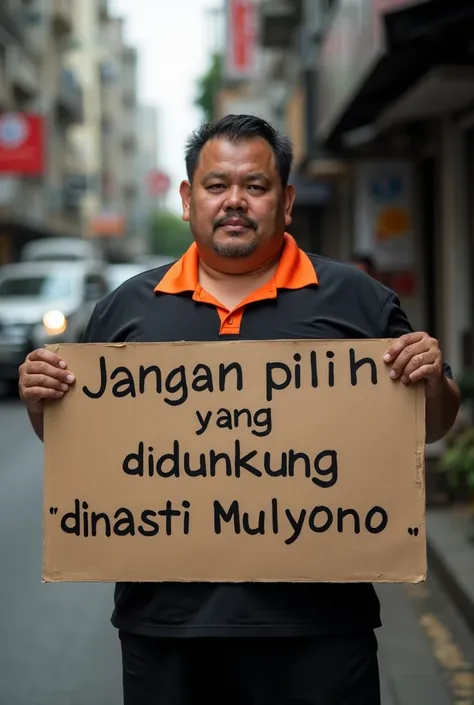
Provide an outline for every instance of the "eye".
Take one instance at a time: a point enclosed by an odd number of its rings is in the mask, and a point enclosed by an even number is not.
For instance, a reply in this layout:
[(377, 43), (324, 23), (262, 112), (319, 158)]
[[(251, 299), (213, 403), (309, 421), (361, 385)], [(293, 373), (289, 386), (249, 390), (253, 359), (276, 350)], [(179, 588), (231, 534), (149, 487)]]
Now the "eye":
[(212, 184), (207, 187), (207, 190), (219, 191), (223, 189), (225, 189), (225, 185), (221, 183), (215, 183), (217, 184)]
[(257, 185), (251, 185), (247, 188), (249, 188), (249, 190), (253, 190), (259, 192), (263, 192), (266, 190), (263, 186)]

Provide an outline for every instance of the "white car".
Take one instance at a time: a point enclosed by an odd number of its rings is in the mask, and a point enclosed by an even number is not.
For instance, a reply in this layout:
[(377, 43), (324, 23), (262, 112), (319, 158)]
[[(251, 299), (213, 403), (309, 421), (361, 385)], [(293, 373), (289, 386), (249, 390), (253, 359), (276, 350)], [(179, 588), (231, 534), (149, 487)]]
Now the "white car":
[(111, 291), (115, 290), (120, 285), (127, 280), (142, 272), (146, 269), (145, 265), (138, 263), (132, 263), (129, 262), (125, 263), (120, 263), (108, 264), (106, 268), (106, 274)]
[(23, 248), (21, 252), (21, 261), (27, 262), (34, 261), (103, 261), (102, 253), (96, 242), (85, 238), (71, 237), (51, 237), (49, 238), (41, 238), (30, 241)]
[(0, 267), (0, 381), (17, 381), (18, 368), (29, 351), (50, 343), (63, 342), (79, 342), (95, 305), (97, 301), (109, 292), (110, 288), (101, 263), (83, 262), (21, 262)]

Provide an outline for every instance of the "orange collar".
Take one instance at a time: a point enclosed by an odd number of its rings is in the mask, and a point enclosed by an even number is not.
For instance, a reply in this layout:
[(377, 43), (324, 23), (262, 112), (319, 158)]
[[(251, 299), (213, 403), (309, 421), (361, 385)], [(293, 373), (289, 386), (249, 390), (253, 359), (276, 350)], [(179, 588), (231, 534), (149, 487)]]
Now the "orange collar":
[[(293, 237), (285, 232), (283, 248), (279, 263), (270, 287), (277, 289), (299, 289), (318, 284), (318, 278), (313, 265), (306, 254), (299, 248)], [(186, 292), (197, 292), (199, 285), (199, 259), (197, 246), (194, 242), (184, 254), (168, 271), (155, 288), (155, 292), (170, 294), (178, 294)]]

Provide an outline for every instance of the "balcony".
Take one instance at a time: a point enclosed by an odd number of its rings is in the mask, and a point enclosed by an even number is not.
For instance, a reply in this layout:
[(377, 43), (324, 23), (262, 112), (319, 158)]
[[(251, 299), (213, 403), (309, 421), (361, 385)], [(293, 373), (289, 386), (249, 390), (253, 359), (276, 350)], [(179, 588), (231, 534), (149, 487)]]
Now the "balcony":
[(12, 2), (12, 0), (0, 0), (0, 45), (8, 45), (14, 42), (21, 41), (23, 36), (21, 18), (18, 8), (17, 3)]
[(123, 136), (122, 141), (122, 148), (125, 153), (130, 154), (136, 151), (138, 145), (137, 140), (134, 134), (127, 133)]
[(61, 205), (64, 210), (75, 210), (79, 208), (82, 201), (88, 191), (89, 179), (86, 174), (74, 173), (67, 173), (64, 178), (61, 197)]
[(303, 0), (263, 0), (260, 9), (260, 18), (261, 40), (263, 47), (271, 49), (289, 49), (293, 44), (293, 33), (302, 21), (303, 17)]
[(39, 70), (37, 65), (20, 44), (13, 44), (6, 47), (5, 62), (5, 75), (8, 83), (18, 92), (28, 98), (32, 98), (38, 95), (40, 86)]
[(57, 34), (61, 35), (70, 33), (73, 27), (73, 12), (71, 0), (53, 0), (52, 5), (52, 17), (53, 27)]
[(103, 20), (107, 19), (108, 15), (108, 0), (97, 0), (97, 5), (99, 14), (99, 18)]
[(133, 201), (137, 198), (139, 190), (137, 185), (135, 181), (134, 182), (131, 177), (130, 179), (126, 181), (123, 185), (122, 192), (122, 196), (124, 200), (128, 202)]
[(82, 121), (83, 117), (83, 92), (81, 87), (77, 80), (75, 73), (69, 69), (63, 69), (60, 76), (57, 98), (56, 102), (59, 115), (65, 120), (72, 123), (78, 123)]
[(137, 107), (137, 97), (136, 92), (133, 88), (133, 90), (125, 90), (122, 96), (122, 104), (124, 109), (128, 111), (133, 110)]
[(127, 64), (134, 67), (137, 65), (138, 59), (138, 53), (137, 49), (133, 47), (126, 46), (123, 48), (122, 55), (123, 61)]

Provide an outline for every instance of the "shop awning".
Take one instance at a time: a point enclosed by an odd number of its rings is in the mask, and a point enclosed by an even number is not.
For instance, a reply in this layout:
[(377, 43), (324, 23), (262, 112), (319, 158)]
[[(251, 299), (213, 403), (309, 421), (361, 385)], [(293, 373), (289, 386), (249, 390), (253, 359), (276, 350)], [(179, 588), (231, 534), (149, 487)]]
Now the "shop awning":
[(319, 142), (331, 146), (337, 145), (342, 134), (372, 124), (387, 107), (402, 96), (435, 67), (459, 67), (474, 66), (474, 55), (472, 51), (472, 38), (474, 34), (474, 2), (470, 0), (423, 0), (415, 3), (404, 0), (362, 0), (358, 4), (358, 13), (353, 14), (354, 3), (349, 0), (342, 0), (338, 11), (323, 43), (320, 55), (317, 138)]

